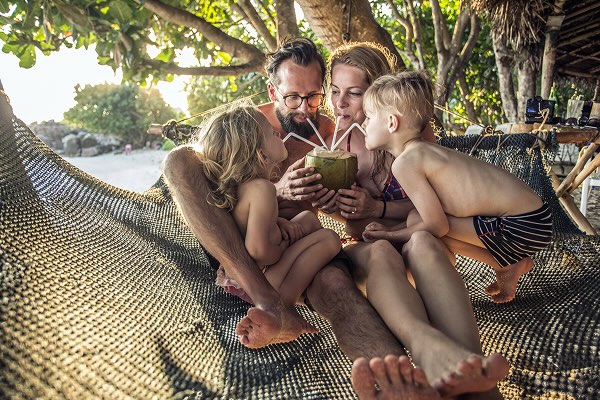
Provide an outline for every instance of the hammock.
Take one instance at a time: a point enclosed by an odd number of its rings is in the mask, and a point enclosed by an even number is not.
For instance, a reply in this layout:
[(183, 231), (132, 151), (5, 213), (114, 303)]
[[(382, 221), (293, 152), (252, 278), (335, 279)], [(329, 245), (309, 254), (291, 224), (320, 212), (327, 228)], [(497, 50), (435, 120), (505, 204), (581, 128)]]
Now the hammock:
[[(242, 346), (233, 332), (236, 324), (245, 314), (249, 305), (214, 286), (217, 262), (205, 252), (181, 218), (162, 179), (142, 194), (115, 188), (80, 171), (55, 154), (15, 117), (0, 95), (0, 368), (0, 398), (100, 398), (343, 399), (356, 398), (349, 381), (351, 361), (341, 353), (328, 322), (304, 307), (298, 308), (303, 316), (322, 331), (317, 335), (303, 336), (298, 340), (253, 351)], [(459, 270), (464, 275), (473, 302), (485, 352), (501, 351), (513, 366), (509, 376), (499, 384), (506, 398), (522, 398), (528, 396), (589, 398), (600, 390), (599, 350), (600, 276), (598, 266), (600, 239), (582, 235), (560, 208), (545, 172), (557, 145), (554, 141), (541, 150), (530, 135), (512, 135), (497, 149), (498, 137), (489, 137), (478, 143), (475, 155), (495, 162), (523, 178), (549, 202), (555, 213), (555, 241), (535, 259), (535, 269), (521, 281), (516, 301), (502, 305), (492, 304), (482, 290), (494, 278), (490, 268), (465, 258), (459, 258)], [(442, 138), (443, 145), (469, 152), (478, 137)]]

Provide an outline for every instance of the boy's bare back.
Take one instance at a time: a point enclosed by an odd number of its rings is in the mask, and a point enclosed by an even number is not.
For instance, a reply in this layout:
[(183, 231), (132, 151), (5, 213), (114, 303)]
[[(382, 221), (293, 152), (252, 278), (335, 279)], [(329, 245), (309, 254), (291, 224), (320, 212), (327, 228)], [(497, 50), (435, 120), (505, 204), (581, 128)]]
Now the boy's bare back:
[[(518, 178), (503, 169), (452, 149), (420, 140), (415, 140), (406, 143), (405, 149), (395, 161), (392, 167), (394, 173), (421, 215), (426, 218), (428, 210), (440, 205), (445, 214), (457, 217), (490, 216), (505, 216), (516, 215), (537, 209), (542, 205), (542, 201), (534, 191)], [(432, 194), (438, 199), (439, 203), (431, 199)]]

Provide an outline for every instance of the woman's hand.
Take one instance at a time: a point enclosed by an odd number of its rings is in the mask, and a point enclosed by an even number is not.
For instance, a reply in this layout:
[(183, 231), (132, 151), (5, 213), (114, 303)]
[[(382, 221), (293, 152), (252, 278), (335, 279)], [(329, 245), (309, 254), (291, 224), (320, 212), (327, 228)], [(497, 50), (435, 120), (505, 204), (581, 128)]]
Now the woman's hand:
[(289, 242), (289, 246), (306, 235), (305, 234), (301, 224), (289, 221), (284, 218), (278, 217), (277, 223), (281, 232), (282, 240)]
[(342, 216), (347, 219), (380, 218), (382, 211), (382, 201), (374, 199), (367, 190), (355, 184), (349, 189), (340, 189), (338, 192), (337, 201), (337, 205)]

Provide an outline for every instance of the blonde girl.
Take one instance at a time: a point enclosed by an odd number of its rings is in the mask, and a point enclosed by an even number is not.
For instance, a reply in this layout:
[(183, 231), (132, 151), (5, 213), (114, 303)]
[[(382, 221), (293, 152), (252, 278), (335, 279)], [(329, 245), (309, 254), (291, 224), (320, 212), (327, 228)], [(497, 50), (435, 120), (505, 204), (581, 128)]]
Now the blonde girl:
[[(230, 211), (245, 240), (245, 246), (251, 256), (262, 269), (268, 281), (279, 293), (284, 303), (290, 305), (298, 302), (302, 294), (319, 270), (329, 262), (341, 249), (339, 236), (331, 230), (322, 228), (315, 214), (309, 211), (302, 212), (289, 221), (278, 216), (278, 206), (275, 187), (270, 179), (278, 165), (287, 158), (287, 152), (283, 142), (262, 113), (253, 107), (236, 106), (232, 109), (215, 116), (201, 130), (199, 141), (200, 149), (198, 153), (203, 165), (204, 171), (212, 190), (208, 200), (216, 206)], [(227, 277), (222, 266), (217, 273), (217, 285), (247, 301), (252, 302), (237, 282)]]

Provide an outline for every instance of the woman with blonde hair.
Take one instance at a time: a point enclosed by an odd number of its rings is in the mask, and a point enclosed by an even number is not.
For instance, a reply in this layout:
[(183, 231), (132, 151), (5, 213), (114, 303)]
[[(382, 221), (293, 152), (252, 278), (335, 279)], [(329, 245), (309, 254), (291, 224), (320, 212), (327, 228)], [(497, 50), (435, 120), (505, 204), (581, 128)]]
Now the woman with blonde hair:
[[(280, 294), (285, 305), (292, 305), (297, 303), (317, 272), (329, 262), (340, 250), (339, 236), (331, 230), (322, 228), (315, 214), (309, 211), (302, 212), (289, 221), (279, 217), (275, 186), (270, 180), (275, 168), (288, 156), (284, 143), (263, 114), (254, 107), (235, 107), (214, 117), (200, 130), (198, 154), (211, 189), (208, 201), (216, 206), (230, 211), (244, 238), (247, 251), (261, 268), (268, 281)], [(217, 285), (247, 301), (253, 303), (237, 282), (226, 276), (224, 269), (220, 266), (217, 276)], [(316, 328), (310, 326), (304, 333), (317, 333)]]

